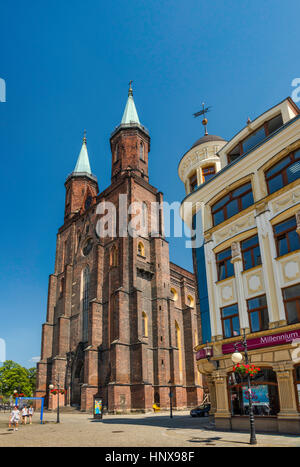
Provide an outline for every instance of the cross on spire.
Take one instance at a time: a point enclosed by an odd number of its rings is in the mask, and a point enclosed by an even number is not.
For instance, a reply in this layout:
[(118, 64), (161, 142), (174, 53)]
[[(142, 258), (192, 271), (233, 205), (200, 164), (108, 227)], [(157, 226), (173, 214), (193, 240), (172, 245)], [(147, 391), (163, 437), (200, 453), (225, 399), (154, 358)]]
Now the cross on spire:
[(129, 83), (129, 87), (128, 96), (133, 95), (133, 91), (132, 86), (133, 80), (130, 80)]

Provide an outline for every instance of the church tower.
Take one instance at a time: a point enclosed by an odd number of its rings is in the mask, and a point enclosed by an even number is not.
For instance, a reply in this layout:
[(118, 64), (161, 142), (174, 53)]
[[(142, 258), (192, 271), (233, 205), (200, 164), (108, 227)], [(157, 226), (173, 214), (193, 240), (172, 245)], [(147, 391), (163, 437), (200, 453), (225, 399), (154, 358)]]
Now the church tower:
[[(200, 322), (193, 274), (170, 262), (168, 242), (164, 236), (163, 213), (160, 208), (153, 231), (151, 208), (154, 202), (162, 206), (163, 194), (149, 183), (148, 156), (150, 149), (150, 134), (140, 122), (133, 98), (133, 91), (130, 83), (126, 106), (121, 122), (111, 135), (112, 169), (111, 185), (98, 195), (97, 178), (91, 173), (85, 139), (74, 171), (66, 180), (67, 193), (64, 225), (58, 230), (55, 271), (50, 277), (47, 320), (43, 326), (42, 357), (38, 366), (37, 393), (47, 395), (49, 408), (56, 406), (56, 400), (47, 390), (49, 384), (59, 380), (66, 390), (63, 404), (79, 406), (83, 410), (91, 410), (95, 394), (102, 397), (104, 405), (110, 412), (151, 411), (154, 401), (164, 408), (169, 407), (170, 385), (172, 389), (174, 409), (197, 405), (202, 396), (201, 381), (196, 369), (194, 348), (200, 334)], [(115, 207), (117, 231), (102, 237), (96, 227), (104, 201)], [(118, 226), (121, 217), (127, 227), (132, 224), (137, 214), (144, 228), (120, 232)]]
[(130, 171), (143, 178), (147, 181), (149, 180), (148, 173), (148, 154), (150, 151), (150, 137), (147, 129), (140, 123), (133, 97), (133, 91), (130, 83), (128, 98), (122, 119), (120, 124), (111, 135), (110, 141), (112, 156), (112, 183), (119, 177), (123, 175), (126, 171)]
[(85, 133), (83, 140), (82, 146), (74, 171), (69, 175), (65, 183), (66, 190), (65, 207), (65, 220), (73, 217), (76, 213), (81, 212), (95, 202), (96, 195), (98, 194), (98, 186), (97, 179), (91, 172), (87, 148), (87, 142), (86, 135)]

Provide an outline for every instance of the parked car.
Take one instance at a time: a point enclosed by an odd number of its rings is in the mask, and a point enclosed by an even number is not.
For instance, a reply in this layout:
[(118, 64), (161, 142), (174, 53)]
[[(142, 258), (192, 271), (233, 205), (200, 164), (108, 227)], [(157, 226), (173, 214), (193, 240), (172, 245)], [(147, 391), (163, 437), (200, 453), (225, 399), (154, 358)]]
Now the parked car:
[(210, 403), (207, 403), (200, 405), (190, 411), (190, 415), (193, 417), (204, 417), (209, 416), (210, 407), (211, 407)]

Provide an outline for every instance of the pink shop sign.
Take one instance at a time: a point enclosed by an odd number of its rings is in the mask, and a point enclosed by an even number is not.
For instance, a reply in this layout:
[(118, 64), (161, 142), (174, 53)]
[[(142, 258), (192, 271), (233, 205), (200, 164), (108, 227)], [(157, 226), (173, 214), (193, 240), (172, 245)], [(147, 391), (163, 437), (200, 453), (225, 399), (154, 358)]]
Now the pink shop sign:
[[(257, 338), (247, 339), (247, 346), (248, 350), (250, 350), (267, 347), (286, 344), (292, 343), (295, 339), (300, 339), (300, 329), (292, 331), (288, 331), (283, 333), (271, 334)], [(230, 343), (222, 345), (222, 353), (225, 354), (232, 353), (236, 350), (233, 343)], [(243, 351), (243, 347), (240, 342), (236, 342), (239, 351)]]

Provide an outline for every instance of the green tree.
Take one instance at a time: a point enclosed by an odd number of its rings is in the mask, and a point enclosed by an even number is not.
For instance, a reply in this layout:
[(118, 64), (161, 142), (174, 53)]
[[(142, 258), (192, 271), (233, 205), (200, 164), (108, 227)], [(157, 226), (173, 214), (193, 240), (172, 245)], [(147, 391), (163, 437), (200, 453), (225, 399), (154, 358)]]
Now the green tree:
[(34, 394), (36, 387), (36, 377), (37, 369), (34, 367), (29, 369), (28, 368), (27, 372), (29, 380), (29, 381), (31, 388), (32, 394)]
[(28, 370), (15, 362), (8, 360), (4, 362), (2, 367), (0, 367), (0, 390), (4, 396), (12, 396), (15, 390), (23, 394), (28, 397), (32, 396), (33, 391), (29, 376)]

